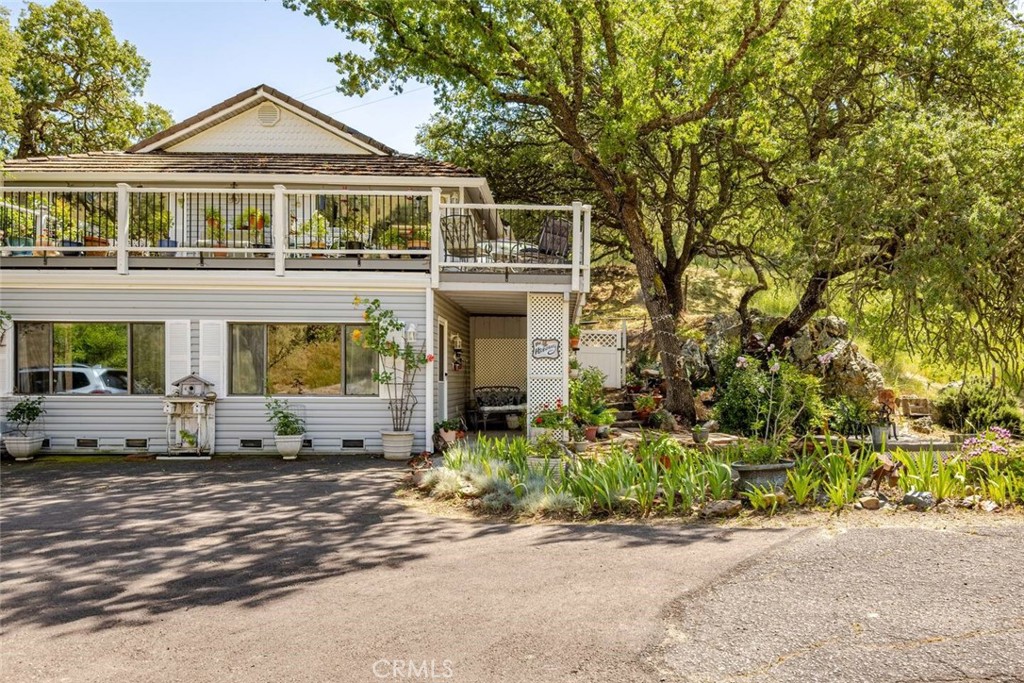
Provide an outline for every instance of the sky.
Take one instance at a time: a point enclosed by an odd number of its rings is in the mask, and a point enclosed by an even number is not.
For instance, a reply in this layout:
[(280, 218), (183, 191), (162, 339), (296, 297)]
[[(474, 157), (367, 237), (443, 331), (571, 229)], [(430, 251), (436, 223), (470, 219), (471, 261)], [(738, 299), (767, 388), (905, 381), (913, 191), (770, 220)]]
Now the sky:
[[(102, 10), (110, 18), (116, 37), (133, 43), (152, 66), (143, 99), (168, 108), (177, 122), (255, 85), (265, 83), (402, 152), (414, 153), (416, 127), (426, 122), (434, 110), (432, 89), (417, 83), (409, 84), (404, 94), (396, 96), (386, 89), (361, 98), (344, 97), (334, 90), (339, 80), (335, 67), (326, 60), (331, 56), (346, 50), (348, 45), (338, 30), (322, 26), (314, 19), (284, 8), (279, 0), (241, 0), (205, 2), (126, 0), (118, 2), (85, 0), (89, 7)], [(11, 9), (14, 20), (25, 4), (9, 0), (0, 0), (0, 4)]]

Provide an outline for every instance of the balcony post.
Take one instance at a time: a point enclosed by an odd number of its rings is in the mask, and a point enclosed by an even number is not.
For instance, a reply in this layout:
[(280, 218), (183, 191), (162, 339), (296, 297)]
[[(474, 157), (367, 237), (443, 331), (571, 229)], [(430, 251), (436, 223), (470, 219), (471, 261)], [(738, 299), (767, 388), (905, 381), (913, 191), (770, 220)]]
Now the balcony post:
[(580, 270), (582, 243), (581, 230), (582, 205), (581, 201), (573, 201), (572, 206), (573, 213), (572, 220), (572, 242), (571, 246), (572, 256), (571, 290), (574, 291), (580, 291)]
[(275, 268), (275, 275), (280, 277), (285, 275), (285, 248), (287, 243), (288, 225), (285, 196), (285, 186), (277, 183), (274, 187), (274, 192), (271, 221), (272, 221)]
[(116, 203), (117, 235), (116, 265), (118, 274), (127, 275), (129, 270), (128, 265), (129, 219), (129, 185), (125, 183), (117, 183)]
[(592, 209), (591, 205), (584, 206), (584, 213), (582, 255), (582, 262), (583, 276), (582, 291), (586, 292), (590, 292), (591, 270), (591, 227)]
[(441, 232), (441, 190), (438, 186), (431, 189), (431, 254), (430, 261), (431, 285), (433, 289), (439, 287), (439, 270), (443, 252), (443, 240)]

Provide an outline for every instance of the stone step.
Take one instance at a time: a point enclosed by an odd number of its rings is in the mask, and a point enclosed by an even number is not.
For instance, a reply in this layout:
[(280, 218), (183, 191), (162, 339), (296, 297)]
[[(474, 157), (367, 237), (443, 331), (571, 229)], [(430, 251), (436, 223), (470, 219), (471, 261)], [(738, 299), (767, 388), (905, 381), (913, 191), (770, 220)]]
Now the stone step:
[(629, 419), (625, 420), (617, 420), (612, 426), (616, 428), (623, 429), (634, 429), (638, 428), (643, 424), (639, 421), (634, 419)]

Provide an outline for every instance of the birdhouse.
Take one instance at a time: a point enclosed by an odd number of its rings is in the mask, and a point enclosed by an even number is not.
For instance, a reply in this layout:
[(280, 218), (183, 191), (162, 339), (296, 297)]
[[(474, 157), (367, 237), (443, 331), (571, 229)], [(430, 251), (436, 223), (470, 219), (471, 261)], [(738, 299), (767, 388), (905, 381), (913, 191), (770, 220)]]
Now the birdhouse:
[(191, 374), (187, 376), (172, 382), (172, 386), (175, 387), (175, 395), (183, 397), (206, 397), (207, 393), (212, 393), (213, 383), (195, 374)]
[(167, 454), (158, 456), (158, 459), (190, 459), (199, 458), (208, 459), (214, 452), (216, 394), (212, 391), (214, 384), (195, 374), (191, 374), (171, 383), (173, 392), (164, 399), (163, 409), (167, 424)]

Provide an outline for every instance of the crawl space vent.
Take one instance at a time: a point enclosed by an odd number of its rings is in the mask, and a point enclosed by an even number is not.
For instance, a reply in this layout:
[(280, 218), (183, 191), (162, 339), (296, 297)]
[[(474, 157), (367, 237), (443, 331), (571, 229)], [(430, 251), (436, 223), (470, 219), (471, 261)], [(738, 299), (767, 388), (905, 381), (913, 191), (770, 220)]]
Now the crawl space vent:
[(127, 449), (135, 449), (148, 450), (148, 438), (126, 438), (124, 441), (124, 447)]
[(94, 438), (76, 438), (76, 448), (87, 449), (93, 449), (98, 448), (98, 439)]
[(240, 439), (239, 447), (243, 449), (263, 449), (263, 439)]
[(271, 103), (267, 102), (259, 106), (257, 110), (257, 119), (262, 126), (269, 127), (274, 126), (280, 119), (280, 111), (278, 107)]
[(342, 449), (364, 449), (364, 439), (342, 439)]

